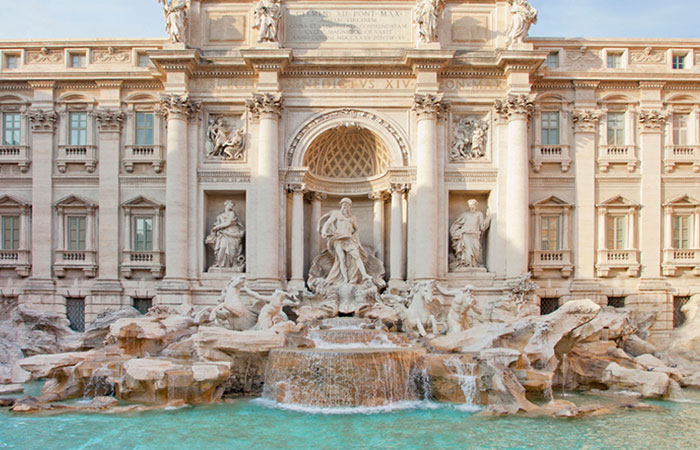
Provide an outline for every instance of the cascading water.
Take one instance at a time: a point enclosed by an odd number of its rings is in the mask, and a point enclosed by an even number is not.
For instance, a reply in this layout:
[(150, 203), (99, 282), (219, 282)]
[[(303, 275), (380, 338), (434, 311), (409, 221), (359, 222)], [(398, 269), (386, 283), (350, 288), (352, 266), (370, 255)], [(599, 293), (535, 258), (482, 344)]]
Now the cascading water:
[(462, 405), (459, 405), (458, 408), (468, 410), (477, 410), (482, 408), (476, 404), (478, 392), (477, 379), (475, 372), (476, 364), (471, 362), (464, 362), (457, 358), (456, 358), (445, 361), (445, 365), (453, 371), (453, 375), (458, 379), (466, 402)]
[(318, 346), (312, 349), (277, 349), (270, 352), (266, 370), (263, 397), (281, 404), (318, 408), (359, 407), (372, 407), (387, 406), (398, 402), (422, 400), (422, 389), (415, 384), (419, 381), (415, 375), (426, 349), (408, 347), (408, 342), (405, 338), (378, 330), (373, 330), (360, 327), (356, 318), (354, 321), (338, 322), (340, 327), (322, 330), (314, 330), (309, 334)]

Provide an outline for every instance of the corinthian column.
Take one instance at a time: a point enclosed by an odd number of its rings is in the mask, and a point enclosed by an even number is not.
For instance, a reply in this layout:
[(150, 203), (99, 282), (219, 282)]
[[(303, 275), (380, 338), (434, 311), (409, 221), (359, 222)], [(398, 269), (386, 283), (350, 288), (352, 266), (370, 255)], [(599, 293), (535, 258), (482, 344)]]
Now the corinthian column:
[(408, 185), (400, 184), (391, 184), (391, 213), (390, 236), (390, 279), (389, 283), (390, 287), (400, 284), (404, 281), (403, 264), (403, 260), (404, 256), (403, 251), (404, 247), (403, 230), (403, 198), (404, 194), (408, 189)]
[(507, 120), (508, 124), (506, 183), (507, 212), (506, 221), (506, 277), (516, 277), (526, 272), (528, 267), (529, 238), (528, 153), (528, 122), (533, 110), (533, 99), (526, 95), (509, 95), (504, 101), (497, 100), (494, 105), (497, 112), (503, 120)]
[(260, 281), (278, 285), (280, 281), (280, 193), (279, 166), (279, 120), (282, 107), (281, 94), (256, 94), (246, 102), (249, 112), (259, 119), (259, 151), (255, 189), (257, 193), (257, 208), (255, 208), (257, 219), (257, 263), (253, 266), (258, 268), (258, 273), (253, 276)]
[(166, 272), (163, 287), (178, 290), (184, 290), (188, 288), (187, 278), (189, 257), (188, 246), (189, 233), (188, 220), (188, 128), (187, 123), (189, 118), (197, 116), (201, 104), (190, 100), (188, 95), (171, 95), (161, 96), (161, 112), (167, 121), (167, 136), (166, 151), (167, 157), (166, 188), (165, 231), (165, 254)]
[(416, 239), (414, 247), (413, 263), (415, 268), (414, 274), (416, 279), (436, 279), (438, 271), (437, 255), (438, 243), (438, 191), (438, 156), (436, 135), (437, 131), (437, 121), (449, 106), (442, 99), (442, 94), (415, 94), (413, 109), (416, 113), (417, 123), (417, 150), (416, 195), (415, 233)]
[[(99, 111), (96, 115), (99, 133), (100, 166), (99, 189), (99, 206), (98, 256), (99, 280), (109, 280), (118, 282), (119, 248), (119, 166), (120, 160), (119, 153), (120, 139), (124, 117), (124, 113), (120, 111), (110, 111)], [(126, 240), (130, 240), (130, 235), (125, 235)]]
[(303, 289), (304, 285), (304, 190), (304, 184), (290, 184), (287, 189), (292, 193), (292, 219), (291, 242), (291, 279), (288, 287), (298, 290)]
[(321, 218), (322, 206), (322, 202), (327, 198), (327, 194), (319, 192), (315, 192), (309, 194), (311, 205), (311, 215), (310, 238), (309, 252), (311, 261), (321, 253), (321, 237), (318, 230), (318, 224)]

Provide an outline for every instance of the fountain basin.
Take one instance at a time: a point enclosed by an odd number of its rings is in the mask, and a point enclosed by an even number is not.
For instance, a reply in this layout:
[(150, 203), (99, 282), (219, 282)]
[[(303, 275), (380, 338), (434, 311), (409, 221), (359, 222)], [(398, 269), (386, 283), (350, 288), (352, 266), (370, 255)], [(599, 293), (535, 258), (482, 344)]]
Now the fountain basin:
[(422, 357), (426, 354), (426, 349), (408, 348), (385, 349), (369, 348), (367, 349), (277, 349), (270, 352), (265, 378), (264, 397), (282, 404), (291, 404), (322, 408), (331, 407), (368, 407), (385, 406), (395, 402), (419, 400), (423, 394), (418, 385)]

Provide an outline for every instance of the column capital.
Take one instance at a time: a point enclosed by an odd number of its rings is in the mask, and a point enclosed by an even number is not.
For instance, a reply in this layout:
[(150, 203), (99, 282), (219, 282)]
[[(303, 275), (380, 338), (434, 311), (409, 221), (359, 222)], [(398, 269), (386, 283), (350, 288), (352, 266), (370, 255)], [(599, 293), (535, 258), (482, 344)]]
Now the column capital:
[(521, 94), (517, 95), (508, 95), (504, 100), (494, 100), (494, 107), (497, 113), (503, 120), (511, 120), (520, 119), (529, 120), (534, 110), (534, 95)]
[(644, 110), (639, 112), (638, 119), (640, 130), (648, 132), (660, 132), (665, 124), (669, 116), (669, 113), (665, 111), (655, 110)]
[(247, 110), (257, 118), (265, 117), (274, 118), (279, 118), (281, 114), (283, 100), (281, 93), (254, 93), (252, 98), (246, 100), (246, 104)]
[(160, 101), (160, 114), (164, 116), (167, 120), (171, 118), (184, 120), (186, 119), (195, 117), (199, 112), (201, 108), (201, 103), (190, 99), (189, 94), (178, 95), (174, 94), (161, 94)]
[(390, 186), (389, 190), (392, 194), (395, 193), (402, 194), (407, 193), (410, 189), (410, 185), (408, 184), (396, 183), (392, 183)]
[(120, 133), (124, 122), (125, 116), (124, 112), (120, 111), (104, 110), (98, 110), (95, 114), (99, 131), (105, 133)]
[(388, 199), (389, 195), (387, 191), (375, 191), (377, 192), (372, 192), (368, 194), (368, 198), (372, 200), (379, 201), (385, 201)]
[(58, 114), (54, 111), (30, 110), (27, 115), (32, 131), (36, 132), (51, 133), (55, 132), (56, 123), (58, 119)]
[(430, 92), (425, 94), (415, 94), (412, 110), (416, 112), (418, 119), (435, 119), (440, 118), (443, 114), (449, 110), (450, 106), (449, 102), (443, 100), (444, 93), (431, 94)]
[(287, 187), (287, 190), (291, 193), (297, 193), (304, 194), (306, 191), (306, 185), (303, 183), (288, 183), (286, 187)]
[(603, 114), (601, 111), (595, 110), (575, 110), (572, 114), (572, 124), (575, 132), (595, 132), (598, 124)]
[(305, 194), (306, 196), (306, 200), (310, 202), (319, 201), (319, 202), (324, 200), (327, 198), (327, 194), (326, 194), (322, 192), (310, 191)]

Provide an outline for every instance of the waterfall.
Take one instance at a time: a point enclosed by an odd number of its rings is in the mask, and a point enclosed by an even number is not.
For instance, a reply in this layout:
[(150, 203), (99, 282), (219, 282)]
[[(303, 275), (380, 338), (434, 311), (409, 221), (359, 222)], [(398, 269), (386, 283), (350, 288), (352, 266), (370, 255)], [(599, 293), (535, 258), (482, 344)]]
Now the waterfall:
[(475, 410), (480, 409), (477, 403), (478, 388), (477, 383), (477, 378), (475, 375), (476, 364), (473, 362), (464, 362), (458, 358), (454, 358), (445, 361), (445, 365), (453, 371), (452, 373), (458, 380), (465, 399), (464, 405), (461, 405), (457, 408), (469, 410)]

